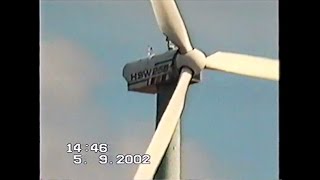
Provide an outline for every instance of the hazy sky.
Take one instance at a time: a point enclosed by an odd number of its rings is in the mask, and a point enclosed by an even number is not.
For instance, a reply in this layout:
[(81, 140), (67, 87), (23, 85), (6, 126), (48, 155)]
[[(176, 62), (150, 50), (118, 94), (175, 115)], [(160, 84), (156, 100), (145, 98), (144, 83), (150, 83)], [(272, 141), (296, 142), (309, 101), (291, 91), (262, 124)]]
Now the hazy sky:
[[(88, 161), (88, 165), (73, 165), (72, 154), (67, 153), (67, 143), (81, 142), (81, 144), (104, 143), (110, 144), (110, 156), (122, 153), (144, 153), (154, 132), (156, 99), (155, 95), (128, 92), (125, 80), (122, 76), (122, 69), (125, 64), (147, 56), (147, 46), (151, 45), (156, 53), (166, 52), (165, 38), (159, 30), (149, 1), (143, 0), (122, 1), (108, 0), (101, 1), (79, 0), (66, 0), (62, 1), (42, 0), (41, 7), (41, 179), (70, 179), (75, 180), (104, 179), (132, 179), (137, 166), (133, 165), (113, 165), (103, 166), (98, 163), (98, 154), (82, 152), (84, 158)], [(222, 180), (278, 180), (278, 82), (256, 79), (218, 72), (204, 71), (202, 82), (191, 86), (182, 120), (183, 132), (183, 178), (187, 179), (196, 178)], [(187, 27), (193, 45), (209, 55), (217, 51), (228, 51), (268, 57), (278, 59), (278, 2), (269, 0), (260, 1), (228, 0), (223, 1), (205, 0), (179, 0), (178, 4)]]

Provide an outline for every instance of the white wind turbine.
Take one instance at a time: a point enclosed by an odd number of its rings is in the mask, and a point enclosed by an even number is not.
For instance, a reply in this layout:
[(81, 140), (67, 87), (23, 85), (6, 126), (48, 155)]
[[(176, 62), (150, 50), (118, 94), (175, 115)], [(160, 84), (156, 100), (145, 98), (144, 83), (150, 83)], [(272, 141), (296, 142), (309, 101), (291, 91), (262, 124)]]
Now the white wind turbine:
[(140, 164), (136, 173), (134, 179), (138, 180), (143, 179), (153, 179), (158, 167), (159, 166), (172, 138), (183, 111), (187, 92), (191, 80), (195, 75), (199, 75), (203, 69), (222, 71), (247, 76), (271, 80), (279, 80), (279, 61), (260, 57), (224, 52), (218, 52), (206, 57), (203, 52), (193, 47), (192, 46), (184, 23), (174, 0), (151, 0), (151, 4), (159, 27), (162, 33), (172, 42), (178, 47), (178, 53), (175, 59), (176, 65), (180, 73), (180, 76), (178, 82), (169, 102), (163, 114), (156, 130), (146, 152), (150, 157), (151, 164)]

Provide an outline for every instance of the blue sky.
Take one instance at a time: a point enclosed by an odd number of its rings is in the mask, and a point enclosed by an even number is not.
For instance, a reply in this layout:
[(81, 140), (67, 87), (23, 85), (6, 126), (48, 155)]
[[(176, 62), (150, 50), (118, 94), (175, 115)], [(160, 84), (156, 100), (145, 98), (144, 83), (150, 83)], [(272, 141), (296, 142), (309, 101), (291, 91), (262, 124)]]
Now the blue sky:
[[(68, 171), (53, 170), (59, 163), (48, 163), (51, 156), (71, 157), (64, 152), (67, 141), (99, 141), (107, 137), (109, 143), (114, 144), (114, 154), (121, 150), (143, 152), (152, 136), (155, 119), (155, 95), (127, 92), (126, 83), (122, 76), (122, 69), (125, 64), (143, 57), (147, 56), (147, 46), (151, 45), (156, 53), (163, 53), (166, 49), (165, 37), (159, 31), (149, 1), (128, 1), (59, 1), (47, 0), (41, 2), (41, 96), (41, 116), (42, 150), (48, 154), (42, 152), (42, 177), (47, 178), (78, 178)], [(204, 71), (202, 82), (191, 86), (182, 120), (183, 132), (183, 147), (191, 157), (186, 157), (193, 166), (207, 166), (193, 172), (185, 172), (185, 178), (202, 178), (224, 180), (269, 180), (278, 178), (278, 82), (256, 79), (218, 72)], [(210, 1), (180, 0), (178, 4), (187, 27), (193, 45), (209, 55), (217, 51), (235, 52), (278, 59), (278, 1)], [(105, 172), (94, 178), (98, 179), (106, 176), (126, 178), (133, 173), (136, 167), (120, 167), (112, 167), (115, 172)], [(57, 144), (45, 149), (50, 138), (56, 137)], [(68, 167), (73, 166), (72, 158), (64, 161), (72, 163)], [(46, 66), (47, 60), (56, 65)], [(127, 147), (126, 143), (136, 146), (142, 147)], [(121, 176), (127, 169), (128, 176)], [(92, 169), (99, 165), (92, 163)], [(80, 169), (74, 169), (75, 175)], [(64, 80), (69, 76), (69, 81)]]

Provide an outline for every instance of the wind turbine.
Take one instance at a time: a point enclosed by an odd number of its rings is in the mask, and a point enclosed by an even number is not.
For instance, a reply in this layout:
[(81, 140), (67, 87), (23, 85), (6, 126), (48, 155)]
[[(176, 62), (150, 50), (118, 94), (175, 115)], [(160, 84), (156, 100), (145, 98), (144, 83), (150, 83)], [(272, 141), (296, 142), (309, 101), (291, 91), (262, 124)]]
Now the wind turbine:
[[(136, 180), (157, 178), (180, 179), (180, 118), (184, 108), (187, 92), (190, 84), (197, 83), (200, 81), (201, 73), (203, 69), (222, 71), (235, 74), (270, 80), (279, 80), (279, 61), (265, 58), (227, 52), (216, 52), (209, 56), (205, 56), (205, 54), (192, 46), (184, 23), (177, 6), (174, 0), (151, 0), (151, 4), (160, 30), (178, 49), (170, 50), (163, 54), (157, 55), (128, 64), (124, 67), (123, 74), (128, 83), (128, 90), (146, 93), (157, 93), (157, 128), (145, 153), (151, 155), (150, 164), (140, 164), (134, 177)], [(167, 158), (167, 162), (160, 166), (164, 158)]]

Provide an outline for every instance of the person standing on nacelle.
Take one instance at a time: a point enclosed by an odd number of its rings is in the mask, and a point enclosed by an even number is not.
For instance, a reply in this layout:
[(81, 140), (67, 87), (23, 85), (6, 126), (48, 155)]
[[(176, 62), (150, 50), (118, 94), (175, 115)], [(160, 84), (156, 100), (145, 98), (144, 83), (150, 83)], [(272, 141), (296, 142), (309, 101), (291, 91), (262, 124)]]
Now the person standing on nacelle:
[(152, 47), (148, 45), (148, 58), (151, 59), (155, 54), (154, 55)]
[(177, 48), (174, 43), (171, 42), (168, 38), (168, 36), (166, 36), (167, 46), (168, 50), (170, 50), (177, 49)]

